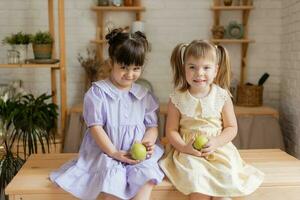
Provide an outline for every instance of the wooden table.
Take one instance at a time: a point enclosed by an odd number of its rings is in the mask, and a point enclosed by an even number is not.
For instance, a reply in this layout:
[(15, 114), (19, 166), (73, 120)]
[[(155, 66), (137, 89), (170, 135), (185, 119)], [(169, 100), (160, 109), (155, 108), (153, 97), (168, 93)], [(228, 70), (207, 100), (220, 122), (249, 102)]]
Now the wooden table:
[[(241, 155), (246, 162), (251, 164), (258, 168), (266, 174), (265, 179), (262, 185), (256, 192), (249, 196), (244, 198), (237, 198), (235, 199), (258, 200), (282, 200), (283, 198), (287, 200), (298, 200), (300, 195), (300, 161), (280, 150), (276, 149), (265, 149), (263, 150), (240, 150)], [(70, 200), (76, 199), (51, 182), (48, 178), (49, 173), (60, 166), (67, 161), (77, 156), (77, 154), (38, 154), (34, 155), (31, 155), (22, 168), (7, 187), (5, 191), (9, 196), (9, 200)], [(172, 186), (168, 180), (164, 180), (161, 184), (155, 187), (152, 193), (152, 200), (186, 200), (189, 198), (180, 193)]]

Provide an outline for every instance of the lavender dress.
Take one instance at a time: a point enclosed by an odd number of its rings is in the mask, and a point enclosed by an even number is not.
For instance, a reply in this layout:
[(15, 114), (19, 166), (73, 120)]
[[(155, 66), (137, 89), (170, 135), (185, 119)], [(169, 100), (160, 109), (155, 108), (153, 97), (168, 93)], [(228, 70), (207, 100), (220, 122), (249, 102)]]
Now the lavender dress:
[[(129, 199), (134, 197), (142, 186), (151, 179), (156, 184), (161, 182), (164, 176), (157, 162), (163, 154), (163, 149), (158, 145), (155, 146), (154, 154), (148, 159), (135, 165), (129, 165), (113, 159), (101, 151), (91, 136), (89, 130), (87, 130), (79, 151), (79, 157), (65, 164), (58, 170), (50, 174), (50, 179), (62, 188), (80, 199), (96, 199), (101, 192), (109, 193), (122, 199)], [(84, 109), (83, 116), (88, 127), (98, 125), (102, 125), (108, 136), (117, 149), (128, 151), (135, 140), (141, 141), (147, 127), (157, 127), (157, 117), (156, 112), (158, 108), (158, 104), (156, 99), (148, 90), (137, 84), (133, 84), (132, 88), (128, 91), (122, 91), (118, 89), (108, 80), (102, 80), (94, 83), (85, 96), (84, 101)]]

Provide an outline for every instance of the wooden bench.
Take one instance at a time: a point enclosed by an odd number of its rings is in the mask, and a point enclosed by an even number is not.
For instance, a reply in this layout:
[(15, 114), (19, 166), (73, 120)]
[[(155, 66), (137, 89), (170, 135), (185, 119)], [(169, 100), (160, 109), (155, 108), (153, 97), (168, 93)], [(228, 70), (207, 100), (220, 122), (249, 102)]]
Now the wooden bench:
[[(300, 161), (284, 152), (278, 149), (265, 149), (263, 150), (240, 150), (241, 155), (246, 162), (251, 164), (263, 171), (266, 174), (265, 179), (262, 185), (256, 192), (249, 196), (242, 198), (237, 198), (235, 199), (258, 200), (282, 200), (283, 198), (287, 200), (296, 200), (300, 199)], [(49, 173), (60, 166), (68, 160), (74, 158), (78, 154), (37, 154), (35, 155), (31, 155), (30, 157), (22, 168), (7, 187), (5, 191), (8, 196), (9, 194), (9, 200), (70, 200), (75, 198), (61, 189), (51, 182), (48, 178)], [(162, 183), (155, 187), (152, 193), (152, 200), (186, 200), (189, 198), (180, 193), (171, 185), (169, 181), (165, 180)]]

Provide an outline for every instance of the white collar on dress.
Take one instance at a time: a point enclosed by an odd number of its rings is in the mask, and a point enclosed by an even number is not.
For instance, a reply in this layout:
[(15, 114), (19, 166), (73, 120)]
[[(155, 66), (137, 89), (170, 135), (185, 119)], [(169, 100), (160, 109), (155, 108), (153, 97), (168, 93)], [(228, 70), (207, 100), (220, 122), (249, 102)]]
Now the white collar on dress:
[(172, 100), (172, 101), (182, 114), (185, 114), (186, 116), (193, 117), (196, 113), (196, 109), (199, 105), (200, 103), (202, 111), (202, 116), (205, 117), (209, 117), (214, 112), (213, 110), (215, 109), (214, 106), (216, 95), (218, 91), (218, 87), (214, 84), (212, 84), (211, 88), (208, 94), (204, 97), (199, 99), (191, 95), (189, 91), (181, 92), (177, 90), (172, 94), (170, 96)]
[[(114, 100), (115, 100), (119, 99), (122, 93), (122, 91), (117, 88), (109, 79), (104, 79), (106, 80), (100, 80), (96, 82), (93, 82), (92, 84), (99, 87), (108, 95)], [(129, 91), (133, 96), (139, 100), (140, 100), (144, 97), (145, 97), (148, 92), (148, 89), (141, 86), (141, 85), (134, 83), (133, 84)]]

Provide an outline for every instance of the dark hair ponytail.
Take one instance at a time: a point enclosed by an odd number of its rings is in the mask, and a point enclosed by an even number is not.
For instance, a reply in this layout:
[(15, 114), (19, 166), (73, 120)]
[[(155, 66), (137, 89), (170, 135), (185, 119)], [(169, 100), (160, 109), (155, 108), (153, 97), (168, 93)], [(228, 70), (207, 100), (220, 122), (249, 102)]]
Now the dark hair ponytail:
[(133, 64), (137, 66), (143, 66), (145, 61), (145, 56), (148, 51), (149, 45), (148, 47), (148, 42), (146, 37), (145, 34), (139, 31), (132, 33), (125, 32), (123, 28), (117, 28), (119, 29), (114, 29), (104, 37), (108, 40), (109, 47), (108, 52), (109, 50), (109, 56), (113, 63), (114, 62), (115, 62), (126, 65), (131, 65)]

